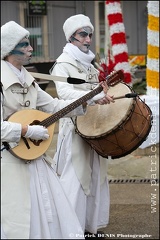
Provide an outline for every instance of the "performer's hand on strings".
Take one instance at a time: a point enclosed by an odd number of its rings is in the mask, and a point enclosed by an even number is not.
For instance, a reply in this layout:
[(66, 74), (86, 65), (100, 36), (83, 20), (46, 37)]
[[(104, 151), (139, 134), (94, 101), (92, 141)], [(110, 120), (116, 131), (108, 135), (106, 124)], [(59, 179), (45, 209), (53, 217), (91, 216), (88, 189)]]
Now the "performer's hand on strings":
[(109, 88), (106, 81), (101, 81), (99, 84), (103, 87), (103, 91), (95, 96), (90, 100), (88, 102), (89, 105), (92, 105), (94, 103), (102, 105), (106, 104), (110, 104), (110, 102), (116, 102), (113, 100), (113, 96), (112, 96), (108, 94), (107, 93)]
[[(49, 138), (49, 136), (47, 128), (44, 127), (39, 125), (35, 125), (29, 126), (30, 125), (26, 126), (27, 128), (25, 135), (21, 134), (26, 138), (30, 138), (34, 140), (45, 140)], [(23, 126), (22, 131), (24, 128)]]
[(94, 102), (101, 105), (106, 104), (110, 104), (110, 102), (114, 103), (115, 102), (113, 98), (115, 96), (112, 96), (108, 94), (107, 93), (109, 89), (109, 88), (106, 81), (101, 81), (100, 83), (103, 88), (103, 91), (99, 94), (102, 94), (102, 98), (101, 98)]

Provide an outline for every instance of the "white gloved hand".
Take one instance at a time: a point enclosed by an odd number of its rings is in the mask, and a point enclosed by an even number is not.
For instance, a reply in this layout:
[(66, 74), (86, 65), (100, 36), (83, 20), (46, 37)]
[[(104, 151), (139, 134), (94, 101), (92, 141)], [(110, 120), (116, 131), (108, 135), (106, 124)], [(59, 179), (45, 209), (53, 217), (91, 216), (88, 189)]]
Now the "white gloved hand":
[(49, 136), (47, 128), (44, 127), (39, 125), (35, 125), (29, 126), (28, 124), (28, 129), (25, 135), (23, 136), (26, 138), (30, 138), (34, 140), (45, 140), (49, 138)]
[(106, 93), (105, 95), (104, 91), (101, 92), (93, 97), (93, 98), (87, 101), (88, 105), (91, 105), (95, 103), (95, 101), (102, 99), (104, 96), (105, 98)]

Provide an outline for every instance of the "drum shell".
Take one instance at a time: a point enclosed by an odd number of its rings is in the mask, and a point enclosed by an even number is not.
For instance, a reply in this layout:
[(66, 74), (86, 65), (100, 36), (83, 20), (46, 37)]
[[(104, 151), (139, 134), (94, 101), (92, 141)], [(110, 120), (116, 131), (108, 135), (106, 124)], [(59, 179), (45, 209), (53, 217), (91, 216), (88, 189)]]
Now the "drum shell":
[[(111, 157), (112, 159), (119, 158), (125, 156), (133, 151), (139, 147), (146, 139), (150, 131), (151, 127), (152, 117), (152, 113), (149, 107), (139, 97), (135, 97), (132, 101), (126, 114), (122, 120), (115, 126), (111, 129), (105, 132), (95, 136), (89, 136), (79, 131), (78, 124), (78, 116), (76, 122), (76, 132), (100, 155), (105, 158)], [(130, 87), (127, 87), (132, 91)]]

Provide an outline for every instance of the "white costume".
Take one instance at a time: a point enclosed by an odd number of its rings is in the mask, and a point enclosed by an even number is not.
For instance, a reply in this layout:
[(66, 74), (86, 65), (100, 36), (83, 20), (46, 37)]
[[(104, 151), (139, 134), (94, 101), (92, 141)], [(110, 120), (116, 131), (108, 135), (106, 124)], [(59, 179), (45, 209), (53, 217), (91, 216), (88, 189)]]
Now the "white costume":
[[(60, 120), (59, 127), (58, 144), (56, 153), (53, 161), (57, 166), (57, 172), (60, 176), (60, 181), (76, 212), (83, 229), (92, 233), (97, 233), (98, 228), (106, 227), (109, 220), (109, 204), (110, 206), (109, 187), (107, 177), (107, 160), (99, 156), (79, 135), (75, 133), (75, 128), (74, 124), (75, 118), (65, 118)], [(60, 99), (70, 99), (79, 98), (83, 96), (93, 89), (98, 82), (98, 72), (90, 62), (94, 59), (94, 55), (90, 50), (88, 54), (86, 54), (81, 51), (77, 47), (70, 43), (67, 43), (62, 53), (57, 60), (55, 65), (51, 71), (52, 75), (71, 77), (87, 80), (88, 83), (77, 85), (59, 82), (55, 82), (58, 95)]]
[[(52, 113), (56, 112), (65, 107), (72, 102), (54, 99), (39, 87), (32, 77), (23, 66), (20, 71), (8, 62), (1, 60), (1, 121), (1, 239), (75, 239), (77, 238), (84, 239), (83, 232), (75, 212), (68, 199), (60, 183), (59, 179), (52, 168), (47, 162), (47, 157), (45, 154), (27, 164), (25, 161), (14, 156), (5, 148), (5, 143), (9, 143), (10, 147), (14, 143), (18, 143), (21, 138), (21, 132), (22, 128), (20, 123), (12, 122), (6, 120), (10, 115), (19, 110), (24, 109), (37, 109), (44, 112)], [(5, 24), (3, 29), (1, 26), (1, 39), (2, 43), (1, 48), (1, 59), (8, 55), (14, 48), (17, 43), (27, 35), (28, 31), (12, 21)], [(85, 114), (81, 106), (68, 115), (74, 116), (76, 114)]]

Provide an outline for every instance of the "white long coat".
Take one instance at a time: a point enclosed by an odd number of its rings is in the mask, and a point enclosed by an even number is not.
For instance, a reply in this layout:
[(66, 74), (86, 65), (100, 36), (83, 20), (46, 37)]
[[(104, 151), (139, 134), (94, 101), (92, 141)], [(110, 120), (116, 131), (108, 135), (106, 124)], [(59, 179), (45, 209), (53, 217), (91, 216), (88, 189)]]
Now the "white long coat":
[[(5, 148), (1, 153), (1, 213), (2, 235), (5, 235), (9, 239), (54, 239), (83, 238), (83, 232), (79, 223), (77, 217), (64, 192), (58, 178), (51, 167), (46, 163), (47, 155), (40, 156), (38, 159), (33, 160), (30, 164), (24, 163), (26, 162), (15, 157), (8, 151)], [(17, 77), (5, 61), (1, 61), (1, 80), (2, 84), (1, 103), (1, 149), (4, 148), (3, 142), (18, 143), (21, 137), (21, 127), (20, 123), (15, 123), (4, 120), (15, 112), (22, 109), (37, 109), (45, 112), (52, 113), (56, 112), (72, 102), (54, 99), (44, 91), (41, 90), (37, 83), (33, 84), (34, 79), (25, 69), (26, 88), (28, 89), (28, 93), (24, 94), (20, 91), (24, 89)], [(85, 114), (81, 106), (68, 115), (74, 116), (76, 114)], [(30, 105), (27, 105), (28, 101)]]
[[(82, 228), (96, 234), (98, 228), (107, 226), (109, 219), (109, 206), (110, 204), (109, 189), (107, 177), (107, 160), (99, 156), (79, 135), (75, 133), (75, 127), (74, 122), (75, 118), (65, 118), (60, 120), (59, 128), (58, 143), (57, 150), (53, 162), (56, 166), (57, 171), (60, 176), (61, 182), (69, 198), (77, 213), (77, 215), (81, 223)], [(67, 53), (62, 53), (57, 60), (55, 65), (51, 70), (51, 74), (57, 76), (73, 77), (85, 80), (90, 83), (78, 84), (71, 84), (59, 82), (55, 82), (58, 95), (60, 99), (68, 99), (79, 98), (83, 96), (93, 89), (98, 82), (98, 71), (91, 65), (90, 69), (87, 71), (80, 63), (69, 57)]]

